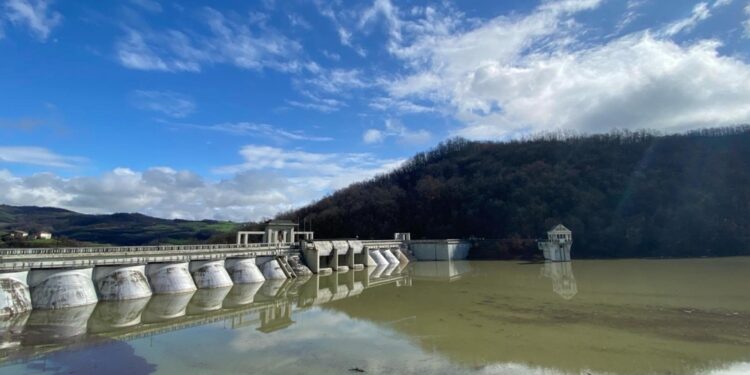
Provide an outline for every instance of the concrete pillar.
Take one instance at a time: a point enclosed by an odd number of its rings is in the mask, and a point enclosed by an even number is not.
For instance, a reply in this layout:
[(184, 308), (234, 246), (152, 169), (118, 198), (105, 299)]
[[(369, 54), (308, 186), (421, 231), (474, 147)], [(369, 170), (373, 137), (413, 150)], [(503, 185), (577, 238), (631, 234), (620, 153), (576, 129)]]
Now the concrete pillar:
[(142, 314), (142, 323), (156, 323), (184, 316), (186, 313), (187, 306), (195, 291), (191, 291), (186, 293), (172, 294), (164, 294), (152, 296)]
[(283, 280), (288, 278), (275, 258), (262, 264), (261, 268), (264, 276), (266, 280)]
[(30, 288), (33, 309), (56, 309), (89, 305), (97, 303), (97, 294), (92, 280), (93, 268), (83, 268), (81, 269), (35, 269), (30, 271), (28, 275), (28, 284)]
[[(55, 344), (69, 342), (71, 338), (85, 334), (87, 330), (88, 321), (95, 307), (94, 303), (87, 305), (68, 308), (51, 310), (36, 309), (32, 311), (27, 323), (23, 340), (23, 345), (29, 346)], [(32, 289), (32, 299), (34, 293)]]
[(368, 279), (371, 281), (375, 279), (380, 278), (382, 274), (386, 269), (389, 266), (384, 264), (380, 264), (374, 268), (370, 268), (369, 267), (368, 272), (373, 271), (368, 275)]
[(293, 255), (288, 257), (288, 262), (294, 273), (298, 278), (312, 275), (313, 273), (310, 268), (309, 268), (303, 263), (298, 255)]
[(233, 308), (249, 304), (254, 302), (255, 296), (264, 283), (262, 282), (258, 283), (244, 284), (235, 284), (231, 289), (223, 302), (223, 307), (228, 308)]
[(230, 258), (225, 261), (225, 268), (234, 284), (262, 283), (266, 279), (256, 264), (256, 258)]
[(122, 300), (118, 301), (103, 301), (98, 303), (88, 323), (88, 333), (103, 333), (137, 325), (141, 323), (142, 313), (151, 298), (147, 297), (146, 298)]
[(222, 287), (216, 287), (208, 289), (199, 289), (194, 295), (187, 307), (187, 315), (193, 315), (200, 314), (221, 309), (223, 304), (224, 299), (232, 288), (231, 286), (226, 286)]
[(409, 260), (407, 256), (399, 249), (394, 249), (393, 252), (396, 257), (399, 261), (400, 263), (405, 264), (409, 263)]
[(137, 265), (133, 266), (99, 266), (94, 268), (93, 279), (97, 294), (100, 301), (114, 301), (145, 298), (151, 296), (152, 292), (145, 273), (146, 265)]
[(0, 351), (18, 347), (21, 345), (21, 341), (23, 337), (23, 332), (31, 312), (29, 311), (11, 315), (7, 315), (0, 317)]
[(269, 279), (263, 283), (259, 291), (256, 295), (256, 299), (260, 302), (274, 300), (278, 299), (285, 296), (285, 292), (287, 288), (291, 282), (287, 279)]
[(182, 262), (178, 263), (152, 263), (147, 265), (145, 269), (148, 280), (154, 294), (163, 294), (193, 292), (197, 289), (189, 271), (189, 266), (187, 262)]
[(390, 276), (392, 275), (394, 271), (398, 268), (399, 264), (400, 263), (392, 263), (388, 265), (387, 265), (385, 269), (382, 273), (381, 276), (385, 277)]
[(312, 272), (312, 273), (317, 274), (319, 273), (320, 265), (320, 258), (318, 250), (313, 246), (309, 248), (306, 246), (302, 246), (302, 254), (306, 263)]
[(390, 250), (382, 250), (382, 254), (389, 264), (397, 264), (400, 262), (399, 261), (393, 254)]
[(223, 260), (190, 261), (190, 271), (196, 286), (200, 289), (220, 288), (225, 287), (231, 287), (233, 284), (231, 279), (225, 268), (225, 261)]
[(27, 282), (28, 271), (21, 272), (0, 272), (0, 317), (16, 315), (31, 310), (32, 306), (30, 292)]
[(370, 255), (375, 262), (378, 266), (383, 265), (388, 265), (389, 263), (379, 250), (370, 250)]

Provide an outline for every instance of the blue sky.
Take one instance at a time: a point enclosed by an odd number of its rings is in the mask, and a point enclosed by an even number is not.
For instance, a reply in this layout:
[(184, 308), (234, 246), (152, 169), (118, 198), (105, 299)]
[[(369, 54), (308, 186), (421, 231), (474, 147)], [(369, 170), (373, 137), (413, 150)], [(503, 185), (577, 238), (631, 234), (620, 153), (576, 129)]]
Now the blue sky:
[(506, 139), (557, 129), (594, 133), (619, 128), (660, 130), (666, 132), (750, 123), (750, 0), (679, 1), (629, 0), (490, 1), (433, 2), (399, 0), (218, 2), (137, 0), (115, 2), (54, 0), (0, 0), (0, 194), (0, 204), (58, 206), (88, 213), (137, 212), (167, 218), (253, 220), (308, 203), (350, 183), (388, 171), (415, 153), (456, 135), (474, 139)]

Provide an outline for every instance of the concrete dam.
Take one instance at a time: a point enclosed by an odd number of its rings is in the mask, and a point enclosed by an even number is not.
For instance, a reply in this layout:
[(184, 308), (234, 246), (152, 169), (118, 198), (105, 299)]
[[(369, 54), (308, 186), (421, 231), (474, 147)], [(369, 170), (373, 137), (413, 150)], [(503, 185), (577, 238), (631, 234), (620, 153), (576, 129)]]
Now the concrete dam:
[[(141, 299), (155, 295), (165, 295), (185, 293), (206, 289), (227, 288), (236, 285), (256, 284), (268, 280), (285, 280), (317, 274), (321, 275), (405, 264), (412, 259), (436, 260), (432, 254), (440, 254), (441, 259), (454, 254), (464, 258), (467, 245), (455, 240), (411, 241), (408, 236), (391, 240), (313, 240), (311, 232), (295, 232), (293, 223), (271, 222), (264, 232), (238, 232), (236, 244), (176, 245), (154, 246), (56, 248), (28, 248), (0, 249), (0, 317), (17, 315), (32, 310), (51, 310), (91, 305), (101, 301), (117, 301)], [(263, 235), (263, 243), (250, 243), (249, 238), (254, 235)], [(296, 236), (303, 237), (295, 242)]]

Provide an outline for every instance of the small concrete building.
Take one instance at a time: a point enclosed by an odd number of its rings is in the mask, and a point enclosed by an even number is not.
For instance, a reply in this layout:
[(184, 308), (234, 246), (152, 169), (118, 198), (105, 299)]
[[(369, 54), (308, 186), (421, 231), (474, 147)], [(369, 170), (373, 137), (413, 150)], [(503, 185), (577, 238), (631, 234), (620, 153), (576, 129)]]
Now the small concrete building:
[(554, 261), (571, 261), (570, 251), (572, 246), (572, 232), (562, 224), (559, 224), (547, 232), (548, 236), (547, 240), (539, 241), (538, 243), (539, 249), (543, 252), (545, 260)]
[(271, 220), (265, 223), (265, 227), (263, 231), (241, 231), (237, 232), (237, 245), (246, 245), (250, 243), (250, 236), (262, 236), (262, 243), (278, 243), (280, 244), (297, 242), (299, 236), (305, 240), (312, 240), (314, 237), (314, 233), (310, 231), (296, 231), (297, 224), (289, 220)]
[(406, 241), (410, 241), (410, 233), (395, 233), (394, 236), (394, 240)]
[(37, 234), (37, 238), (41, 239), (45, 239), (47, 240), (52, 239), (52, 233), (46, 231), (42, 231)]

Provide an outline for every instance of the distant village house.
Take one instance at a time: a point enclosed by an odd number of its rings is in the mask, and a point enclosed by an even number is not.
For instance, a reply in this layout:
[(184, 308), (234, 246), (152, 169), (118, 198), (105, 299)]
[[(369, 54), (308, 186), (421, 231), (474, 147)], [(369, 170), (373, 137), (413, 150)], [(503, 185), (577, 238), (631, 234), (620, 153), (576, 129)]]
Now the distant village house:
[(39, 239), (43, 239), (47, 240), (52, 239), (52, 233), (45, 231), (41, 231), (35, 236)]
[(3, 239), (24, 239), (28, 238), (28, 232), (17, 230), (13, 230), (3, 235)]

